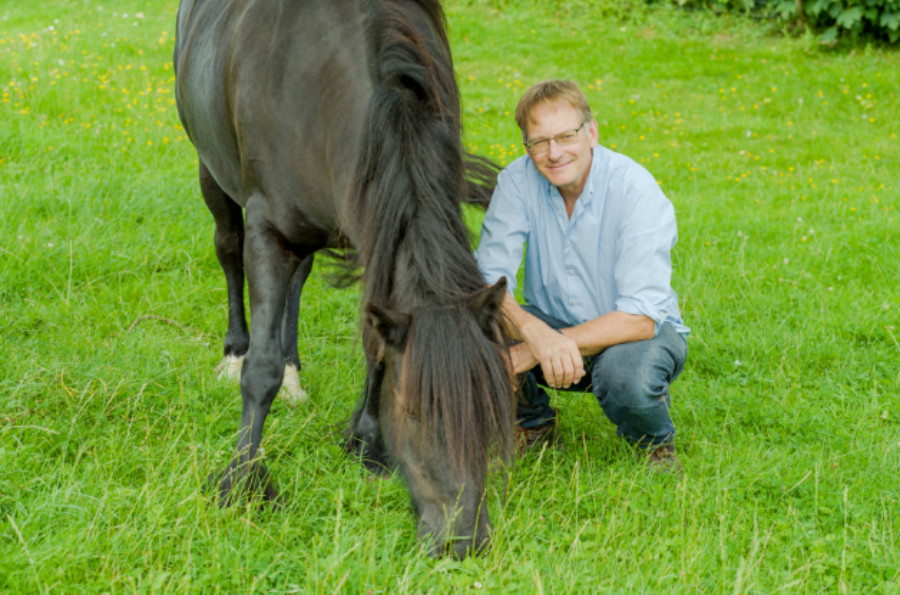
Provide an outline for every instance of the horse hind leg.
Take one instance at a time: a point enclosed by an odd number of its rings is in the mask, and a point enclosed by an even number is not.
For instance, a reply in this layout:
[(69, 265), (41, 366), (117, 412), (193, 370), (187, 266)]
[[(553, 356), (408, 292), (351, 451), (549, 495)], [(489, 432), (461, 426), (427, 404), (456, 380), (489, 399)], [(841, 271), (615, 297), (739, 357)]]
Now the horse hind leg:
[(199, 177), (201, 192), (207, 207), (213, 216), (216, 226), (214, 240), (216, 255), (226, 279), (228, 306), (228, 325), (224, 343), (223, 358), (216, 368), (219, 377), (238, 379), (245, 354), (249, 347), (249, 335), (244, 305), (244, 285), (245, 281), (243, 257), (243, 248), (245, 235), (243, 209), (219, 185), (201, 160), (199, 170)]
[[(299, 374), (302, 368), (299, 358), (298, 339), (299, 306), (303, 286), (312, 269), (314, 255), (310, 255), (302, 261), (292, 277), (285, 303), (281, 334), (284, 359), (284, 376), (281, 388), (277, 396), (292, 408), (308, 401), (308, 394), (301, 384)], [(220, 377), (240, 381), (243, 356), (237, 357), (226, 355), (215, 370)]]
[[(245, 235), (243, 209), (221, 188), (201, 160), (199, 175), (201, 191), (205, 202), (215, 221), (216, 227), (214, 243), (217, 257), (226, 279), (228, 306), (228, 323), (222, 359), (215, 369), (216, 374), (221, 378), (239, 382), (245, 355), (249, 347), (249, 335), (244, 304), (244, 289), (245, 279), (243, 257), (243, 248)], [(282, 339), (285, 350), (285, 379), (279, 395), (293, 408), (309, 398), (299, 381), (300, 364), (297, 346), (297, 321), (300, 297), (304, 283), (311, 272), (314, 256), (310, 255), (299, 266), (292, 279), (285, 306)]]
[(300, 299), (303, 287), (312, 269), (314, 258), (312, 253), (302, 261), (292, 276), (285, 302), (285, 308), (282, 323), (281, 339), (285, 365), (284, 376), (279, 396), (292, 407), (307, 401), (308, 396), (305, 390), (301, 387), (299, 375), (302, 366), (299, 359), (298, 346), (298, 328)]

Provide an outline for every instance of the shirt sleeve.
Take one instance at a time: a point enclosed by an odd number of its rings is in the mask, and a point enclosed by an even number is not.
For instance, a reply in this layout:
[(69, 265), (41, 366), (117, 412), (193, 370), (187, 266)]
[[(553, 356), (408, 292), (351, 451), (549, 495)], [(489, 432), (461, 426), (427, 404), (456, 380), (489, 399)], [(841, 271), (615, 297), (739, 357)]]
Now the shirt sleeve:
[(623, 312), (648, 316), (656, 322), (657, 328), (671, 316), (678, 314), (667, 310), (672, 298), (670, 286), (672, 273), (671, 252), (677, 239), (677, 230), (674, 209), (654, 180), (650, 185), (630, 189), (627, 203), (630, 207), (623, 212), (623, 223), (620, 227), (619, 252), (615, 267), (615, 277), (617, 289), (616, 307)]
[(496, 283), (501, 277), (506, 277), (508, 293), (513, 294), (516, 287), (517, 274), (522, 262), (524, 246), (528, 239), (528, 216), (523, 199), (522, 190), (523, 181), (519, 179), (508, 168), (499, 174), (498, 182), (482, 224), (481, 233), (475, 256), (480, 271), (486, 282), (490, 284)]

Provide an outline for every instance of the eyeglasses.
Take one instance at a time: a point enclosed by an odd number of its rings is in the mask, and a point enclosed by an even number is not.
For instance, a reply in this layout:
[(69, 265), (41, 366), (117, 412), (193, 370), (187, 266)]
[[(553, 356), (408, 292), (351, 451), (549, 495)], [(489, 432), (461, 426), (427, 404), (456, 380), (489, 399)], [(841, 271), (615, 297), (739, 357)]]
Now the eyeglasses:
[(587, 122), (584, 122), (577, 128), (562, 132), (549, 138), (541, 138), (523, 142), (527, 150), (533, 155), (539, 155), (548, 152), (550, 148), (550, 140), (554, 141), (560, 146), (569, 146), (573, 144), (577, 141), (579, 131), (582, 129)]

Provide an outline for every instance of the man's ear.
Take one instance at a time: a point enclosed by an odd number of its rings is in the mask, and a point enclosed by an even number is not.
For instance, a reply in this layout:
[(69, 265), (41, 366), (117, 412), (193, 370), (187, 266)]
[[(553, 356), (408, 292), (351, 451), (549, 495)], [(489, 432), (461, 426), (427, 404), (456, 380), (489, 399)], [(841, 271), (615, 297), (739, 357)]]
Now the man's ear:
[(474, 293), (469, 299), (467, 304), (469, 308), (475, 316), (480, 328), (487, 334), (491, 334), (500, 313), (506, 292), (506, 288), (507, 284), (506, 277), (501, 277), (494, 285), (486, 287)]
[(588, 132), (590, 140), (590, 146), (592, 149), (599, 144), (599, 128), (598, 124), (596, 120), (592, 118), (588, 125)]
[(385, 347), (390, 347), (400, 350), (405, 348), (409, 328), (412, 316), (404, 313), (381, 308), (371, 303), (365, 307), (365, 325), (372, 330), (377, 341), (378, 361), (383, 359)]

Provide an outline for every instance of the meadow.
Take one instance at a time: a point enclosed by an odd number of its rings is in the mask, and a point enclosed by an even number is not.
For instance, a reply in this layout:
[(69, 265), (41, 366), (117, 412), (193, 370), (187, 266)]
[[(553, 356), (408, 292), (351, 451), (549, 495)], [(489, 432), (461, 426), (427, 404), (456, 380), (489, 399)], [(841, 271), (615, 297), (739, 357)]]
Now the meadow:
[[(0, 593), (150, 592), (409, 593), (435, 592), (900, 593), (900, 223), (897, 210), (900, 187), (900, 54), (871, 46), (831, 52), (810, 35), (787, 39), (741, 18), (682, 12), (666, 4), (601, 1), (448, 0), (444, 3), (463, 102), (466, 146), (503, 164), (523, 154), (512, 112), (523, 89), (544, 77), (570, 77), (582, 86), (593, 105), (602, 144), (635, 158), (653, 173), (675, 206), (679, 224), (673, 282), (691, 333), (687, 369), (673, 387), (673, 414), (685, 476), (679, 480), (650, 473), (632, 458), (590, 395), (557, 393), (564, 449), (532, 452), (515, 462), (507, 484), (495, 477), (489, 489), (495, 541), (487, 554), (461, 561), (425, 558), (415, 544), (415, 520), (401, 480), (372, 480), (341, 448), (341, 434), (363, 384), (358, 288), (334, 289), (314, 270), (300, 307), (301, 378), (311, 400), (295, 410), (277, 402), (266, 425), (265, 457), (284, 497), (280, 509), (218, 509), (201, 492), (207, 475), (227, 464), (241, 410), (238, 387), (216, 377), (226, 319), (224, 282), (212, 246), (213, 226), (196, 184), (196, 157), (175, 113), (171, 59), (176, 3), (157, 0), (48, 0), (0, 5)], [(476, 240), (480, 212), (465, 212)]]

